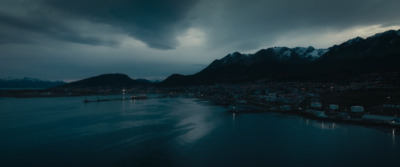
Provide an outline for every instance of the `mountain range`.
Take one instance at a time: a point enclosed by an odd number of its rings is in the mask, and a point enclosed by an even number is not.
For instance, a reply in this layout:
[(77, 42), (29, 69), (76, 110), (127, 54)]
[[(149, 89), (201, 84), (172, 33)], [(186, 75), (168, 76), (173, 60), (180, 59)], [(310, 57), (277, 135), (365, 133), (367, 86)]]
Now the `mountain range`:
[[(264, 79), (274, 81), (337, 81), (354, 77), (367, 73), (384, 72), (400, 72), (400, 34), (400, 30), (391, 30), (366, 38), (356, 37), (345, 42), (339, 45), (335, 45), (326, 49), (316, 49), (312, 46), (291, 48), (285, 47), (273, 47), (260, 50), (253, 54), (244, 54), (237, 52), (231, 53), (220, 59), (215, 60), (200, 72), (190, 75), (173, 74), (157, 85), (161, 86), (174, 86), (203, 85), (219, 83), (237, 83), (254, 81)], [(140, 79), (133, 79), (124, 74), (105, 74), (69, 83), (56, 83), (45, 87), (56, 86), (52, 89), (60, 89), (101, 88), (128, 88), (140, 86), (156, 85), (148, 80)], [(0, 87), (3, 81), (0, 80)]]
[(92, 88), (130, 88), (138, 86), (144, 86), (153, 84), (153, 83), (147, 80), (143, 79), (136, 79), (136, 80), (129, 77), (129, 75), (116, 73), (117, 74), (104, 74), (92, 77), (77, 81), (65, 84), (52, 88), (53, 89), (71, 89)]
[(335, 81), (354, 77), (365, 73), (382, 72), (396, 72), (400, 71), (400, 30), (391, 30), (366, 38), (356, 37), (345, 42), (339, 45), (335, 45), (326, 49), (316, 49), (313, 47), (298, 47), (294, 48), (280, 47), (273, 47), (266, 49), (262, 49), (253, 54), (244, 54), (237, 52), (231, 53), (220, 59), (214, 61), (204, 69), (197, 73), (192, 75), (187, 75), (173, 74), (163, 81), (159, 85), (168, 86), (199, 85), (221, 83), (233, 83), (246, 82), (264, 79), (280, 81)]
[(38, 79), (25, 77), (23, 78), (4, 78), (0, 79), (0, 88), (7, 89), (14, 89), (19, 88), (17, 89), (30, 88), (28, 89), (35, 88), (48, 88), (58, 86), (66, 83), (62, 81), (46, 81)]

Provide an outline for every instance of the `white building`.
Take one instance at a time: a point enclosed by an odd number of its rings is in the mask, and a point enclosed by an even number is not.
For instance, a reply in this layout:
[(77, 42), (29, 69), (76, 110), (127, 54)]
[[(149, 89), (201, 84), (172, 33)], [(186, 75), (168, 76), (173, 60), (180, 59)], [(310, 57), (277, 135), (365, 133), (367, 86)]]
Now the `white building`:
[(330, 104), (329, 107), (330, 110), (338, 110), (339, 109), (339, 105), (335, 104)]
[(351, 112), (364, 112), (364, 107), (362, 106), (351, 106)]
[(290, 111), (291, 110), (291, 106), (289, 105), (284, 105), (280, 106), (280, 109), (286, 111)]
[(319, 102), (312, 102), (311, 105), (311, 107), (316, 108), (321, 108), (322, 106), (323, 105)]

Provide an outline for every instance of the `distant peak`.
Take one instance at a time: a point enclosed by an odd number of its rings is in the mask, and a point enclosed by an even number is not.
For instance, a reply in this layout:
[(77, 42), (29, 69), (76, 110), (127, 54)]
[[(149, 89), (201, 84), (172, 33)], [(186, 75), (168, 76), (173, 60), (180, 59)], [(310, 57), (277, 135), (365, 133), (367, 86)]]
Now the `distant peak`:
[(126, 74), (118, 73), (111, 73), (107, 74), (101, 74), (100, 76), (114, 75), (124, 76), (128, 76)]
[(242, 55), (240, 52), (236, 51), (232, 53), (231, 52), (230, 57), (236, 57)]
[(351, 39), (344, 43), (348, 44), (346, 45), (351, 45), (358, 42), (363, 41), (364, 41), (364, 39), (358, 36), (358, 37)]
[(378, 33), (370, 37), (371, 38), (376, 38), (384, 36), (391, 36), (395, 35), (400, 36), (400, 28), (399, 30), (395, 31), (397, 30), (390, 30), (380, 33)]
[(289, 48), (285, 47), (279, 47), (276, 46), (271, 48), (276, 54), (282, 53), (281, 52), (286, 50)]
[(111, 73), (107, 74), (102, 74), (94, 77), (108, 77), (112, 76), (117, 77), (126, 77), (130, 78), (127, 74), (117, 73)]

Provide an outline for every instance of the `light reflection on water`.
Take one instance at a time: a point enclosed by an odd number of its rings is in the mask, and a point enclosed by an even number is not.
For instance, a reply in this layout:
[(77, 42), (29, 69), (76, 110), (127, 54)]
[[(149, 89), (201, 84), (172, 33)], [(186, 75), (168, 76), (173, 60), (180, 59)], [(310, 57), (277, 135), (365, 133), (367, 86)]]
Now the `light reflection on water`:
[[(177, 137), (177, 140), (179, 144), (185, 144), (192, 143), (201, 138), (205, 136), (210, 132), (217, 126), (215, 121), (210, 120), (213, 115), (213, 113), (207, 111), (209, 106), (198, 106), (191, 104), (192, 107), (185, 107), (183, 106), (171, 113), (174, 116), (178, 116), (180, 121), (176, 123), (175, 127), (178, 128), (182, 128), (186, 130), (187, 132)], [(192, 112), (195, 112), (200, 114), (193, 115)]]
[(339, 126), (338, 127), (337, 123), (333, 122), (315, 121), (313, 121), (306, 118), (304, 118), (303, 121), (304, 121), (306, 125), (310, 125), (310, 126), (318, 128), (322, 130), (335, 130), (337, 128), (343, 128)]
[(392, 143), (394, 150), (396, 147), (396, 132), (395, 134), (396, 129), (394, 127), (392, 130)]

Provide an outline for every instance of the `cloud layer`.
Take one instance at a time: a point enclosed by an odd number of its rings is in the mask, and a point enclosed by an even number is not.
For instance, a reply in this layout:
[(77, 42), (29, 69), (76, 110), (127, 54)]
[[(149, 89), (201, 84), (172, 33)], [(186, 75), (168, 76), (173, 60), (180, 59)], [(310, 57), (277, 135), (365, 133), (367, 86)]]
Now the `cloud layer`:
[[(62, 0), (2, 0), (0, 7), (0, 68), (2, 75), (43, 76), (47, 78), (63, 79), (59, 75), (71, 76), (68, 78), (79, 78), (83, 77), (78, 71), (91, 71), (86, 75), (92, 75), (107, 72), (120, 72), (142, 77), (164, 77), (171, 73), (182, 73), (187, 74), (195, 72), (200, 66), (190, 64), (201, 64), (205, 66), (214, 59), (220, 58), (232, 51), (253, 52), (258, 49), (276, 45), (293, 46), (307, 46), (312, 45), (318, 48), (327, 47), (357, 36), (365, 37), (384, 30), (399, 28), (400, 1), (396, 0), (270, 0), (178, 0)], [(25, 73), (21, 68), (37, 69)], [(52, 74), (47, 70), (50, 66), (55, 69)], [(74, 66), (77, 70), (66, 70)]]

